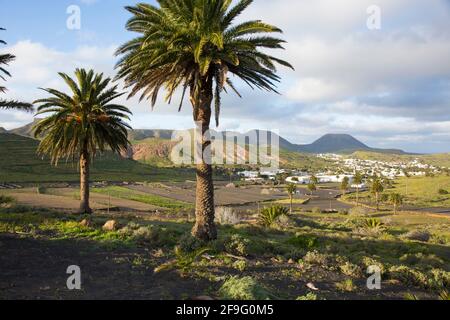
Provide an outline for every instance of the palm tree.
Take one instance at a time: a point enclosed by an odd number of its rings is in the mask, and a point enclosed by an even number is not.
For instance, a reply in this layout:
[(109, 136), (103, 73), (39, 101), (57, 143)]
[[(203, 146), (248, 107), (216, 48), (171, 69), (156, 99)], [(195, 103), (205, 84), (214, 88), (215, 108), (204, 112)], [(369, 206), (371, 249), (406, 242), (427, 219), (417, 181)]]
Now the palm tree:
[(287, 185), (286, 190), (289, 196), (290, 202), (290, 214), (292, 214), (293, 208), (293, 197), (297, 190), (297, 186), (294, 184), (292, 183)]
[(390, 201), (394, 207), (394, 214), (398, 213), (397, 212), (397, 208), (403, 204), (403, 197), (401, 194), (397, 193), (394, 193), (390, 194)]
[(307, 187), (310, 192), (311, 197), (312, 196), (314, 191), (318, 190), (317, 189), (317, 187), (315, 183), (313, 182), (309, 182), (311, 183), (308, 183)]
[(117, 54), (122, 56), (117, 65), (119, 78), (124, 79), (126, 86), (132, 88), (130, 97), (142, 92), (141, 100), (147, 98), (154, 108), (160, 89), (166, 89), (166, 100), (168, 104), (179, 87), (182, 93), (179, 109), (181, 110), (185, 95), (188, 91), (197, 128), (202, 133), (201, 144), (203, 153), (197, 166), (196, 221), (191, 234), (200, 240), (216, 240), (217, 233), (214, 221), (214, 188), (212, 176), (212, 168), (209, 162), (210, 152), (206, 152), (211, 143), (208, 135), (212, 114), (212, 104), (214, 100), (215, 123), (218, 127), (221, 105), (221, 94), (229, 89), (241, 97), (229, 77), (230, 73), (243, 81), (252, 88), (262, 89), (271, 92), (276, 92), (276, 84), (281, 78), (277, 75), (276, 63), (291, 68), (290, 64), (267, 53), (268, 49), (282, 49), (283, 40), (266, 35), (270, 33), (282, 33), (279, 28), (257, 20), (233, 24), (234, 20), (254, 1), (250, 0), (240, 0), (234, 7), (231, 0), (157, 0), (159, 7), (143, 3), (125, 8), (133, 15), (127, 24), (127, 29), (140, 35), (118, 49)]
[[(32, 111), (33, 109), (31, 104), (12, 100), (8, 100), (0, 99), (0, 109), (15, 109), (27, 111)], [(6, 82), (6, 76), (11, 78), (11, 74), (4, 68), (10, 63), (15, 60), (15, 56), (10, 54), (0, 54), (0, 79)], [(5, 93), (7, 89), (0, 85), (0, 93)], [(6, 42), (0, 39), (0, 44), (6, 44)], [(0, 28), (0, 30), (5, 30), (4, 28)]]
[(312, 175), (310, 179), (311, 183), (314, 183), (312, 184), (317, 185), (319, 183), (319, 179), (314, 175)]
[(343, 193), (344, 197), (345, 196), (350, 186), (350, 179), (348, 177), (344, 177), (341, 183), (341, 184), (340, 188)]
[(123, 106), (111, 102), (124, 94), (117, 92), (117, 86), (107, 88), (112, 79), (108, 78), (103, 79), (103, 74), (94, 74), (93, 70), (87, 71), (78, 68), (75, 72), (77, 82), (64, 73), (58, 73), (71, 90), (71, 96), (54, 89), (42, 89), (51, 95), (49, 98), (41, 99), (33, 103), (40, 104), (37, 115), (51, 113), (48, 117), (38, 122), (34, 127), (34, 137), (42, 137), (37, 153), (49, 155), (53, 164), (57, 165), (60, 158), (79, 160), (80, 172), (80, 213), (91, 213), (92, 211), (89, 205), (89, 184), (90, 164), (98, 151), (103, 152), (108, 148), (113, 152), (119, 153), (128, 147), (127, 129), (131, 129), (129, 125), (125, 123), (123, 119), (129, 119), (130, 110)]
[(362, 176), (360, 172), (356, 172), (354, 177), (353, 180), (353, 181), (356, 186), (356, 205), (359, 206), (359, 197), (360, 185), (362, 184), (363, 180)]
[(384, 187), (381, 180), (375, 175), (373, 178), (371, 188), (371, 193), (375, 195), (376, 201), (376, 207), (377, 211), (379, 210), (380, 194), (384, 191)]

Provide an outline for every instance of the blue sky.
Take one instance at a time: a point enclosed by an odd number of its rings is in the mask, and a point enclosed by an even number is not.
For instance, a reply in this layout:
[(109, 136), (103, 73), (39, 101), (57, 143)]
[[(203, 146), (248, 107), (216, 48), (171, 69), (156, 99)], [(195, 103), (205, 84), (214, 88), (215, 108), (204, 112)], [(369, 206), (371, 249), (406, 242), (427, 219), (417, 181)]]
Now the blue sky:
[[(450, 0), (376, 0), (381, 12), (381, 29), (371, 30), (367, 28), (368, 9), (375, 1), (369, 0), (255, 0), (250, 9), (242, 16), (241, 20), (260, 19), (283, 28), (287, 42), (286, 51), (276, 53), (296, 66), (294, 72), (281, 68), (280, 96), (251, 90), (238, 83), (245, 99), (225, 95), (221, 129), (244, 131), (256, 128), (274, 130), (295, 143), (309, 143), (327, 133), (349, 133), (371, 146), (383, 148), (400, 148), (415, 152), (450, 152)], [(18, 57), (8, 70), (14, 75), (6, 84), (9, 90), (5, 97), (31, 101), (43, 96), (37, 87), (54, 87), (65, 90), (57, 75), (58, 70), (70, 73), (77, 67), (89, 67), (113, 76), (116, 59), (113, 54), (118, 45), (134, 36), (123, 28), (129, 16), (123, 7), (138, 2), (130, 0), (17, 0), (3, 2), (0, 14), (0, 26), (9, 29), (0, 35), (9, 45), (0, 47), (0, 52), (12, 52)], [(161, 99), (153, 113), (147, 103), (134, 99), (121, 101), (132, 109), (134, 116), (131, 123), (134, 128), (188, 128), (192, 126), (192, 117), (187, 103), (182, 113), (178, 114), (175, 105), (167, 106)], [(8, 111), (0, 111), (0, 127), (13, 128), (31, 121), (32, 115)], [(68, 30), (65, 23), (69, 16), (66, 11), (70, 5), (79, 5), (81, 12), (81, 31)]]

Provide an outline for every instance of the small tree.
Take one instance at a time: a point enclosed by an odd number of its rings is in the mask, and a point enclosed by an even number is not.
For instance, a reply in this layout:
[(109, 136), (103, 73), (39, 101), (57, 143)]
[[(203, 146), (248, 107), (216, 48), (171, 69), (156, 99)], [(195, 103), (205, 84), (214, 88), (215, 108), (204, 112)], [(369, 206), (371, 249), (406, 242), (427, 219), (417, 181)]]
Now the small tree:
[(311, 196), (313, 195), (313, 192), (317, 190), (317, 187), (315, 183), (311, 182), (307, 185), (307, 187), (310, 192)]
[(342, 180), (340, 188), (343, 193), (344, 196), (348, 190), (350, 186), (350, 179), (348, 177), (344, 177), (343, 182)]
[(286, 188), (287, 192), (289, 196), (290, 202), (290, 214), (292, 214), (293, 208), (293, 197), (297, 190), (297, 186), (294, 184), (288, 184)]
[(380, 194), (384, 191), (384, 187), (380, 179), (376, 176), (373, 177), (371, 188), (371, 193), (375, 195), (376, 202), (376, 206), (377, 210), (379, 210)]
[(356, 201), (358, 207), (359, 205), (359, 197), (360, 185), (362, 184), (363, 180), (362, 176), (360, 172), (356, 172), (354, 177), (353, 180), (353, 181), (356, 186)]
[(394, 208), (394, 214), (397, 214), (397, 208), (403, 204), (403, 197), (401, 194), (397, 193), (392, 193), (389, 199)]

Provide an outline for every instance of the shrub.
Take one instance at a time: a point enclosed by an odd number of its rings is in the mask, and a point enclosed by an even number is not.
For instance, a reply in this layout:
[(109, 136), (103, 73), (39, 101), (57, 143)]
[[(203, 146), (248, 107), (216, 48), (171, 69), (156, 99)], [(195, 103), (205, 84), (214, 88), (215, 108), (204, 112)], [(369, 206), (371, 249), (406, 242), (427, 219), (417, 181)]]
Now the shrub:
[(163, 264), (153, 270), (157, 273), (167, 270), (176, 269), (183, 275), (187, 274), (192, 268), (192, 265), (203, 256), (203, 255), (210, 250), (207, 248), (200, 249), (196, 251), (188, 253), (184, 253), (178, 246), (174, 249), (175, 259)]
[(250, 240), (240, 235), (236, 234), (235, 234), (225, 240), (224, 243), (225, 251), (231, 254), (242, 256), (247, 256), (248, 254), (248, 249), (250, 242)]
[(226, 225), (235, 225), (241, 223), (242, 220), (238, 213), (232, 208), (228, 207), (217, 207), (215, 210), (215, 214), (216, 220), (219, 224)]
[(268, 300), (274, 297), (269, 293), (269, 291), (258, 283), (256, 280), (249, 276), (240, 278), (240, 277), (233, 276), (226, 280), (223, 284), (219, 290), (219, 294), (222, 299), (227, 300)]
[(16, 201), (15, 200), (13, 197), (2, 195), (0, 195), (0, 205), (3, 204), (10, 204)]
[(450, 192), (444, 189), (441, 189), (438, 191), (439, 195), (448, 195)]
[(185, 233), (182, 237), (181, 236), (178, 242), (178, 245), (182, 252), (188, 253), (190, 252), (194, 252), (206, 246), (205, 242), (194, 237), (189, 233)]
[(38, 194), (45, 194), (46, 192), (46, 188), (42, 186), (38, 185), (36, 188), (37, 195)]
[(365, 256), (365, 257), (362, 258), (361, 262), (364, 268), (366, 269), (372, 266), (377, 266), (380, 270), (382, 275), (383, 274), (386, 272), (386, 268), (383, 263), (382, 263), (375, 259), (374, 258)]
[(140, 242), (148, 243), (155, 246), (171, 246), (176, 244), (176, 240), (177, 236), (174, 231), (170, 231), (165, 229), (156, 227), (152, 225), (142, 226), (134, 222), (130, 222), (123, 228), (117, 231), (120, 235), (131, 238), (133, 240)]
[(314, 207), (311, 212), (314, 214), (321, 214), (322, 212), (322, 210), (318, 207)]
[(369, 214), (369, 210), (363, 207), (354, 207), (349, 210), (349, 214), (353, 216), (367, 216)]
[(273, 225), (280, 216), (289, 214), (289, 209), (281, 206), (274, 206), (269, 208), (264, 208), (261, 212), (259, 216), (259, 219), (262, 225), (266, 226), (264, 227), (269, 227)]
[(361, 277), (363, 273), (360, 267), (348, 261), (343, 264), (339, 266), (340, 271), (345, 275), (348, 276), (355, 278)]
[(444, 261), (435, 255), (431, 254), (430, 255), (426, 255), (422, 253), (418, 253), (414, 254), (406, 254), (401, 257), (400, 256), (400, 261), (409, 265), (422, 265), (428, 267), (428, 266), (435, 267), (439, 267), (443, 265)]
[(239, 260), (233, 263), (233, 268), (241, 272), (244, 272), (247, 268), (247, 262), (243, 260)]
[(339, 211), (338, 209), (338, 213), (339, 215), (343, 215), (345, 216), (349, 214), (349, 211), (344, 209), (340, 209)]
[(307, 295), (297, 297), (296, 300), (299, 301), (317, 300), (318, 300), (318, 298), (316, 294), (309, 292), (311, 293), (305, 294)]
[(302, 249), (311, 249), (317, 246), (317, 238), (309, 236), (296, 234), (296, 236), (291, 238), (286, 241), (286, 243)]
[(384, 225), (381, 221), (381, 220), (373, 218), (369, 218), (371, 219), (365, 219), (363, 223), (363, 227), (365, 228), (372, 229), (379, 229), (383, 227)]
[(443, 269), (432, 269), (430, 273), (430, 277), (431, 287), (437, 289), (446, 288), (450, 288), (450, 272), (442, 270)]
[(423, 273), (403, 265), (398, 266), (393, 266), (389, 269), (388, 276), (393, 279), (399, 280), (406, 285), (412, 285), (418, 287), (427, 288), (429, 283), (427, 276)]
[(320, 266), (324, 268), (330, 268), (334, 265), (334, 260), (332, 256), (327, 254), (323, 254), (319, 252), (316, 250), (308, 252), (302, 259), (301, 262), (305, 263), (309, 265), (315, 265)]
[(367, 219), (363, 220), (359, 227), (357, 227), (354, 231), (355, 233), (360, 235), (363, 236), (372, 237), (376, 237), (380, 235), (384, 230), (384, 224), (379, 219), (369, 218), (371, 219)]
[(413, 230), (403, 235), (402, 237), (405, 239), (414, 241), (427, 242), (430, 240), (431, 236), (431, 234), (427, 231), (417, 230)]
[(296, 225), (295, 221), (291, 219), (288, 215), (282, 215), (278, 217), (275, 222), (275, 225), (282, 228), (287, 228), (292, 227)]
[(351, 292), (356, 290), (356, 286), (353, 281), (352, 279), (346, 279), (346, 280), (336, 283), (335, 285), (337, 289), (343, 292)]

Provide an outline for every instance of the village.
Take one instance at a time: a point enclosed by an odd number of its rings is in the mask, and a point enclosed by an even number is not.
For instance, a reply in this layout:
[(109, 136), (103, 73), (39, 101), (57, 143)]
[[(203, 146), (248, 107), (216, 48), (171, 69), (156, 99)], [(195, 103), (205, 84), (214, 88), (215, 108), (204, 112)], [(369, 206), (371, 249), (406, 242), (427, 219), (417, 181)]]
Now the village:
[(318, 154), (317, 157), (328, 161), (334, 165), (334, 170), (326, 168), (318, 172), (306, 172), (300, 169), (285, 169), (258, 171), (256, 170), (251, 171), (245, 170), (238, 173), (242, 180), (248, 182), (261, 183), (271, 181), (278, 181), (280, 176), (284, 177), (283, 182), (292, 184), (305, 185), (311, 183), (313, 179), (318, 184), (341, 183), (348, 178), (352, 188), (364, 188), (366, 183), (358, 184), (353, 183), (354, 176), (357, 172), (364, 177), (372, 177), (376, 175), (388, 179), (393, 180), (400, 177), (409, 177), (414, 176), (419, 177), (443, 172), (446, 168), (442, 167), (438, 167), (425, 163), (418, 158), (408, 161), (395, 161), (365, 160), (337, 154)]

